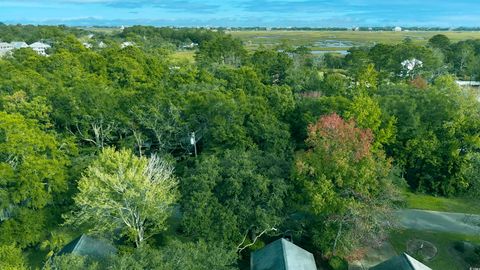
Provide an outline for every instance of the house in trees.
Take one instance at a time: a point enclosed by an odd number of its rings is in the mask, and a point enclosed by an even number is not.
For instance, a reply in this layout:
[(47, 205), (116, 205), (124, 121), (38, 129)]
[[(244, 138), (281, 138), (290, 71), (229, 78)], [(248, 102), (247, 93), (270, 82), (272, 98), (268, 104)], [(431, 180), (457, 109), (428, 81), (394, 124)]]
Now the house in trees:
[(405, 253), (404, 253), (400, 255), (392, 258), (375, 266), (370, 268), (370, 270), (389, 270), (393, 269), (400, 270), (432, 270), (432, 269), (426, 266), (417, 260)]
[(136, 45), (135, 42), (126, 41), (122, 43), (121, 44), (121, 48), (129, 47), (130, 46), (134, 46)]
[(98, 239), (83, 234), (63, 247), (56, 255), (59, 256), (66, 254), (72, 254), (84, 256), (90, 256), (96, 259), (103, 259), (115, 254), (117, 250), (114, 246), (110, 244), (105, 241)]
[(26, 43), (21, 41), (14, 41), (9, 43), (4, 42), (0, 42), (0, 56), (6, 55), (8, 53), (16, 49), (27, 48), (30, 46)]
[(46, 50), (50, 48), (51, 48), (51, 46), (47, 44), (40, 42), (36, 42), (34, 43), (29, 45), (29, 47), (40, 55), (45, 56), (47, 55)]
[(14, 41), (10, 43), (13, 47), (13, 49), (17, 49), (26, 48), (28, 47), (28, 44), (26, 42), (20, 41)]
[(0, 56), (2, 56), (13, 50), (13, 46), (10, 44), (12, 43), (0, 42)]
[(475, 89), (476, 91), (478, 101), (480, 101), (480, 81), (469, 81), (455, 80), (456, 84), (461, 87), (467, 89)]
[(81, 44), (83, 45), (83, 46), (88, 49), (91, 49), (93, 46), (91, 43), (85, 42)]
[(269, 244), (263, 248), (254, 252), (252, 252), (250, 262), (251, 270), (317, 270), (314, 258), (312, 254), (289, 241), (283, 238), (275, 241)]
[(470, 87), (479, 88), (480, 86), (480, 81), (467, 81), (457, 80), (455, 81), (458, 86), (465, 87)]

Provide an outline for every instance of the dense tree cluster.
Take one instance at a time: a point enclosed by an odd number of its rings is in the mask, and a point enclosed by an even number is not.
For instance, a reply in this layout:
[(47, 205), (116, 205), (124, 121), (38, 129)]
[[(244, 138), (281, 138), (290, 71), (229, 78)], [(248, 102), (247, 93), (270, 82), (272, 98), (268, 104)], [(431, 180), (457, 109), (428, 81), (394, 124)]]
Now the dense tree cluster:
[[(49, 57), (39, 56), (28, 48), (16, 50), (0, 60), (0, 269), (22, 269), (28, 266), (26, 255), (42, 250), (50, 256), (80, 233), (101, 234), (120, 249), (115, 259), (98, 262), (85, 257), (66, 255), (45, 258), (47, 269), (240, 269), (248, 261), (249, 251), (257, 249), (275, 237), (290, 235), (321, 259), (339, 256), (351, 259), (365, 246), (379, 243), (389, 229), (389, 219), (400, 198), (401, 188), (445, 196), (478, 194), (480, 187), (478, 173), (479, 155), (480, 109), (476, 93), (455, 84), (454, 77), (477, 79), (477, 41), (451, 42), (443, 36), (434, 36), (426, 46), (406, 42), (395, 45), (378, 44), (370, 48), (353, 48), (346, 57), (314, 57), (306, 47), (246, 50), (241, 42), (224, 33), (197, 29), (175, 29), (134, 26), (117, 33), (95, 33), (94, 41), (106, 41), (110, 46), (87, 49), (79, 40), (89, 31), (60, 27), (0, 26), (0, 36), (6, 40), (52, 40), (53, 47)], [(194, 63), (175, 59), (171, 52), (191, 42), (198, 43)], [(121, 41), (134, 41), (138, 46), (119, 47)]]

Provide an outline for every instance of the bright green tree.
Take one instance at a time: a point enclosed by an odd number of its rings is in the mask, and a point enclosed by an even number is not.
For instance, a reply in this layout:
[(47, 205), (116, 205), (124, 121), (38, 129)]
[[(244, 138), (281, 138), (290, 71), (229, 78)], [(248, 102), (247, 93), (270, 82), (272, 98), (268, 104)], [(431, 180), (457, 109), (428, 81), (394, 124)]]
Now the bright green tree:
[(68, 142), (59, 140), (54, 133), (44, 131), (35, 120), (25, 119), (21, 114), (0, 112), (0, 209), (2, 209), (2, 222), (0, 222), (0, 241), (11, 243), (18, 243), (21, 247), (35, 243), (40, 240), (43, 233), (45, 208), (54, 202), (54, 196), (67, 190), (67, 167), (69, 163), (68, 153), (75, 149), (70, 147)]
[(25, 259), (22, 253), (21, 249), (18, 248), (13, 245), (0, 245), (0, 269), (7, 270), (25, 270), (27, 269)]
[(178, 240), (173, 240), (158, 249), (151, 248), (146, 246), (136, 250), (131, 254), (121, 254), (112, 266), (113, 269), (124, 270), (137, 270), (150, 269), (154, 270), (173, 269), (198, 270), (207, 270), (211, 269), (226, 270), (232, 270), (236, 269), (236, 252), (232, 249), (228, 249), (218, 243), (212, 244), (207, 244), (203, 241), (193, 242), (182, 242)]
[(186, 172), (186, 177), (181, 181), (183, 224), (187, 235), (195, 239), (204, 239), (210, 242), (217, 242), (224, 243), (230, 246), (236, 246), (240, 244), (245, 234), (251, 236), (278, 225), (281, 221), (285, 195), (288, 188), (283, 177), (289, 173), (284, 169), (289, 167), (286, 162), (273, 155), (251, 150), (234, 149), (225, 151), (221, 154), (215, 155), (203, 156), (196, 162), (194, 167)]
[(176, 188), (177, 183), (173, 174), (173, 168), (168, 162), (154, 155), (149, 158), (134, 156), (130, 150), (124, 150), (116, 151), (112, 148), (106, 148), (94, 162), (89, 166), (84, 175), (78, 182), (78, 193), (74, 198), (76, 209), (67, 219), (67, 223), (91, 224), (93, 231), (102, 232), (112, 232), (120, 227), (122, 234), (133, 240), (137, 247), (141, 247), (145, 240), (166, 229), (166, 220), (170, 214), (172, 206), (177, 197)]

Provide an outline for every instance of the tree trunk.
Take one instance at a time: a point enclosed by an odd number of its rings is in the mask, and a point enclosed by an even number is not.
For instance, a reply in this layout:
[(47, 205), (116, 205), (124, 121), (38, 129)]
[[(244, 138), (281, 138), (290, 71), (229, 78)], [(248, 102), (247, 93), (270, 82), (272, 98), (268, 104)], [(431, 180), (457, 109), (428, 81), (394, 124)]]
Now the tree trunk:
[(335, 255), (335, 252), (338, 240), (341, 235), (342, 231), (343, 224), (343, 220), (340, 224), (340, 226), (336, 236), (335, 239), (333, 247), (333, 252)]

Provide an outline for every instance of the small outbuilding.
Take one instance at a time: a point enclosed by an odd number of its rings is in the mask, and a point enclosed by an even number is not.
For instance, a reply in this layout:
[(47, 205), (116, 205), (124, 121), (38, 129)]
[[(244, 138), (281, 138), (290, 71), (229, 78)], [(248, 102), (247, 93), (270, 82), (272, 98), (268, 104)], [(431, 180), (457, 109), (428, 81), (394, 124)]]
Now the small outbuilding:
[(417, 260), (405, 253), (401, 254), (401, 255), (394, 257), (375, 266), (370, 268), (370, 270), (393, 270), (391, 269), (400, 270), (432, 270), (432, 269), (426, 266)]
[(72, 241), (63, 247), (56, 255), (59, 256), (66, 254), (72, 254), (84, 256), (90, 256), (97, 259), (103, 259), (115, 254), (117, 250), (114, 246), (110, 244), (105, 241), (82, 234), (82, 235)]
[(317, 270), (313, 254), (285, 239), (281, 238), (269, 244), (261, 249), (251, 253), (250, 265), (252, 270)]

